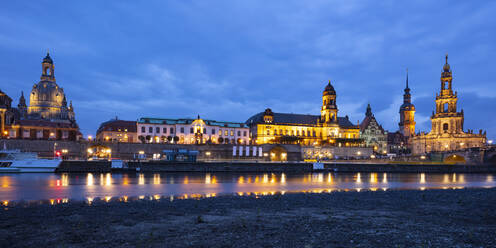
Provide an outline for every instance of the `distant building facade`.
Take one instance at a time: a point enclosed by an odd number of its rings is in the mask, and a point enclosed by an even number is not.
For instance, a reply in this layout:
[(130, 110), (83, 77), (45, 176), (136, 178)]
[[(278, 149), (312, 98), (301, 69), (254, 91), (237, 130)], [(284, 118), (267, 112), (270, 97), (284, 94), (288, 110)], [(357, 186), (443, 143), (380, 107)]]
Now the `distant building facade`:
[(432, 152), (462, 150), (467, 148), (480, 147), (484, 147), (486, 140), (486, 135), (481, 129), (477, 135), (471, 131), (463, 132), (464, 118), (463, 108), (459, 113), (457, 110), (457, 101), (458, 99), (457, 92), (453, 92), (452, 85), (452, 71), (448, 62), (448, 57), (446, 54), (446, 61), (441, 74), (441, 90), (439, 94), (436, 94), (436, 110), (432, 112), (431, 121), (432, 127), (429, 133), (422, 133), (413, 137), (413, 154), (422, 154)]
[(336, 92), (330, 81), (323, 91), (322, 102), (321, 115), (311, 115), (280, 113), (274, 113), (270, 108), (249, 118), (245, 123), (250, 126), (250, 130), (252, 137), (252, 143), (256, 144), (279, 143), (290, 143), (306, 145), (356, 146), (363, 144), (363, 140), (360, 137), (359, 126), (351, 123), (348, 117), (338, 117), (338, 109), (336, 101)]
[(133, 143), (138, 143), (137, 132), (137, 121), (131, 121), (119, 120), (117, 117), (101, 124), (97, 131), (96, 136), (96, 140), (100, 142), (112, 142)]
[(29, 94), (30, 103), (28, 107), (26, 100), (22, 92), (17, 109), (12, 111), (13, 120), (7, 128), (8, 138), (37, 139), (75, 140), (80, 137), (79, 128), (76, 122), (72, 102), (68, 105), (64, 90), (57, 85), (54, 73), (54, 66), (53, 61), (48, 53), (42, 62), (42, 74), (38, 83), (34, 84), (30, 96)]
[(170, 119), (148, 118), (140, 118), (137, 124), (137, 129), (138, 141), (144, 143), (166, 143), (189, 144), (249, 144), (249, 129), (247, 125), (243, 123), (215, 121), (216, 120), (207, 120), (201, 119), (199, 115), (196, 119), (184, 118), (186, 119)]
[(364, 120), (360, 123), (360, 136), (368, 147), (372, 147), (374, 152), (380, 154), (386, 154), (388, 150), (387, 142), (388, 132), (384, 130), (382, 126), (378, 123), (375, 117), (372, 112), (370, 104), (368, 104)]

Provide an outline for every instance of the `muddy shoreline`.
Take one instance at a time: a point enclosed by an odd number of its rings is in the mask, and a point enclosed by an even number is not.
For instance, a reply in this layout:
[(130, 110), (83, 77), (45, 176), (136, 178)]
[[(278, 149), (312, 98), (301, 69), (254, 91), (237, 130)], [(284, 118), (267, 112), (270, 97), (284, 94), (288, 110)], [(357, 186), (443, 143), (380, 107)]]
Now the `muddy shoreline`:
[(3, 207), (0, 213), (0, 247), (211, 247), (420, 247), (496, 247), (496, 189), (487, 189), (428, 190), (424, 191), (406, 190), (395, 190), (383, 192), (338, 192), (318, 194), (291, 194), (255, 197), (251, 196), (223, 196), (199, 199), (119, 202), (95, 202), (90, 205), (83, 202), (74, 202), (52, 206), (47, 204), (27, 206), (18, 205)]

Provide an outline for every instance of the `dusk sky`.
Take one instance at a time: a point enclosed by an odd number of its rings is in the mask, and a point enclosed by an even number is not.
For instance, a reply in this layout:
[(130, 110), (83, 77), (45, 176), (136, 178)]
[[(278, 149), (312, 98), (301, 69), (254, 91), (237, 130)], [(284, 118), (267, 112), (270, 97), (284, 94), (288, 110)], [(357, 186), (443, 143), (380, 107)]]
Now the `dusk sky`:
[(348, 115), (354, 124), (363, 120), (367, 103), (371, 105), (377, 120), (389, 131), (397, 131), (407, 67), (416, 111), (417, 131), (430, 131), (429, 117), (434, 109), (435, 94), (440, 91), (440, 75), (446, 52), (453, 72), (453, 88), (459, 95), (458, 108), (465, 111), (465, 129), (487, 129), (489, 139), (495, 139), (496, 90), (494, 73), (496, 65), (496, 1), (404, 1), (216, 1), (180, 1), (5, 1), (0, 9), (0, 89), (12, 97), (16, 107), (22, 90), (27, 96), (41, 75), (41, 62), (48, 48), (54, 61), (57, 82), (74, 106), (77, 120), (84, 136), (94, 135), (100, 123), (113, 118), (135, 120), (141, 117), (179, 118), (200, 116), (207, 119), (244, 122), (251, 116), (269, 107), (275, 112), (320, 114), (322, 92), (329, 79), (335, 87), (340, 117)]

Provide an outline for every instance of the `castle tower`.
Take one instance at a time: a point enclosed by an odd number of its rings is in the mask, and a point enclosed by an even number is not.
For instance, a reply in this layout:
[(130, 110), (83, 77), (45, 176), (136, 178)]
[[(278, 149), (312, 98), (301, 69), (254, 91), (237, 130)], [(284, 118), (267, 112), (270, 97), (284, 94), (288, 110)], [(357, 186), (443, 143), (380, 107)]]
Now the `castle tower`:
[(463, 133), (463, 128), (464, 118), (463, 109), (461, 112), (457, 112), (457, 92), (453, 92), (452, 87), (452, 72), (448, 63), (448, 55), (446, 55), (445, 60), (446, 61), (443, 67), (440, 80), (441, 82), (441, 86), (440, 93), (436, 95), (436, 110), (431, 117), (432, 125), (432, 130), (433, 134), (444, 134), (442, 133), (456, 134)]
[(330, 125), (337, 124), (337, 114), (338, 110), (336, 102), (336, 92), (331, 84), (330, 79), (328, 84), (325, 88), (323, 92), (323, 98), (322, 96), (323, 102), (321, 112), (321, 122), (325, 125)]
[(400, 116), (399, 128), (401, 133), (406, 137), (408, 138), (414, 135), (415, 133), (415, 124), (416, 124), (414, 119), (415, 111), (415, 107), (411, 102), (411, 97), (408, 79), (408, 71), (407, 69), (406, 82), (406, 87), (404, 90), (404, 96), (403, 94), (404, 101), (399, 110)]

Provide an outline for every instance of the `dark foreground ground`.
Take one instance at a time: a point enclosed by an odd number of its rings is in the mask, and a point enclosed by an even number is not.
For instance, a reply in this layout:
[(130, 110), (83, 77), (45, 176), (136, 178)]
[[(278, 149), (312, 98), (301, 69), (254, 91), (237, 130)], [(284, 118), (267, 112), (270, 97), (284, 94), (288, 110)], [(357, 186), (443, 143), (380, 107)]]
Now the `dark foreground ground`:
[(43, 205), (24, 207), (18, 206), (3, 208), (0, 213), (0, 247), (207, 247), (496, 247), (496, 189), (464, 189), (457, 190), (399, 191), (375, 192), (336, 192), (328, 194), (293, 194), (266, 196), (260, 198), (227, 196), (194, 200), (115, 202), (111, 203), (95, 202), (90, 206), (83, 203), (73, 203), (53, 206)]

